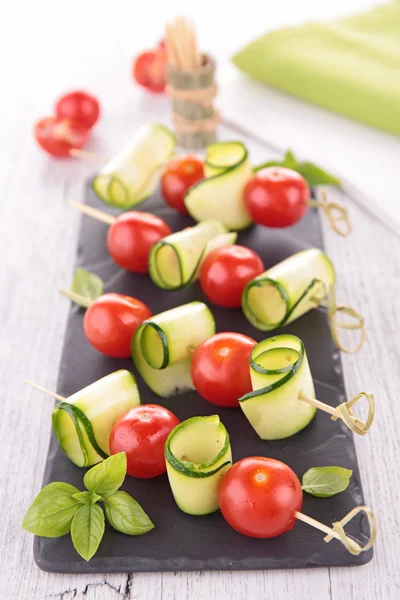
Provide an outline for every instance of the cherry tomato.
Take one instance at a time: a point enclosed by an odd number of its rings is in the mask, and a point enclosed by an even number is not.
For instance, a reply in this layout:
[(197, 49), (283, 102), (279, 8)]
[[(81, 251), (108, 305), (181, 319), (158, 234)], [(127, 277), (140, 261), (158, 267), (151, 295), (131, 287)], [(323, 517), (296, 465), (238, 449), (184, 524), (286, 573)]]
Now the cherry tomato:
[(100, 108), (98, 100), (94, 96), (82, 91), (75, 91), (65, 95), (58, 99), (55, 106), (55, 113), (57, 117), (70, 120), (80, 124), (88, 129), (92, 128), (98, 120), (100, 112)]
[(144, 52), (138, 55), (135, 60), (133, 66), (133, 76), (137, 83), (148, 90), (156, 93), (160, 93), (164, 92), (166, 83), (166, 78), (167, 58), (164, 46), (161, 44), (154, 50)]
[(149, 213), (132, 211), (121, 215), (117, 219), (109, 228), (107, 238), (107, 245), (109, 253), (118, 265), (123, 268), (136, 273), (148, 273), (148, 258), (151, 247), (158, 241), (172, 232), (170, 228), (161, 218)]
[(164, 455), (164, 446), (169, 433), (181, 422), (174, 414), (166, 408), (155, 404), (147, 404), (133, 408), (123, 415), (115, 424), (112, 429), (109, 441), (111, 455), (121, 452), (125, 452), (127, 457), (127, 473), (134, 477), (147, 479), (156, 477), (166, 472), (166, 467)]
[(34, 129), (35, 138), (39, 145), (49, 154), (55, 157), (69, 157), (71, 149), (81, 149), (86, 142), (88, 135), (88, 129), (82, 125), (69, 120), (57, 117), (47, 117), (36, 122)]
[(258, 254), (246, 247), (235, 245), (215, 249), (205, 258), (200, 270), (200, 284), (203, 292), (210, 301), (220, 306), (228, 308), (237, 308), (241, 306), (241, 299), (243, 291), (248, 282), (260, 274), (265, 270), (264, 265)]
[(204, 178), (204, 165), (201, 159), (195, 156), (189, 155), (178, 157), (170, 162), (161, 179), (161, 189), (163, 197), (168, 205), (183, 214), (188, 214), (184, 201), (185, 194), (192, 185)]
[(307, 201), (310, 197), (310, 192), (307, 182), (300, 174), (293, 170), (276, 166), (260, 170), (247, 184), (244, 190), (244, 201), (254, 221), (259, 224), (274, 228), (288, 227), (299, 221), (304, 215), (308, 208)]
[(141, 301), (132, 297), (114, 293), (109, 293), (99, 297), (90, 305), (85, 314), (83, 325), (86, 336), (92, 346), (105, 355), (115, 358), (129, 358), (131, 354), (131, 339), (136, 330), (144, 320), (152, 316), (150, 309)]
[(294, 526), (296, 519), (295, 512), (301, 510), (302, 504), (302, 489), (298, 477), (287, 465), (277, 460), (263, 457), (249, 457), (241, 460), (232, 466), (222, 480), (219, 492), (219, 500), (221, 512), (227, 521), (235, 530), (250, 537), (267, 538), (278, 536), (289, 530)]
[(225, 407), (235, 407), (239, 406), (238, 398), (252, 390), (249, 365), (249, 357), (256, 343), (253, 339), (238, 333), (227, 332), (217, 334), (208, 339), (196, 348), (191, 365), (191, 376), (196, 391), (206, 400), (215, 405)]

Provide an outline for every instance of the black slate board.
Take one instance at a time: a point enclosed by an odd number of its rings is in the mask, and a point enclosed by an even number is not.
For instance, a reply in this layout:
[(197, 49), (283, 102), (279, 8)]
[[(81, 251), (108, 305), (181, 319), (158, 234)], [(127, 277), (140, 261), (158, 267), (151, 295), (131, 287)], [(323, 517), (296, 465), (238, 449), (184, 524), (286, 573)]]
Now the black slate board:
[[(335, 539), (327, 545), (323, 540), (323, 534), (299, 521), (293, 529), (280, 537), (268, 540), (252, 539), (239, 534), (230, 528), (219, 513), (203, 517), (191, 517), (181, 512), (175, 504), (168, 484), (167, 475), (152, 480), (136, 480), (128, 476), (122, 488), (135, 497), (155, 523), (155, 529), (145, 536), (129, 537), (116, 532), (108, 525), (97, 555), (89, 562), (85, 562), (74, 550), (69, 535), (57, 539), (35, 538), (34, 555), (37, 565), (45, 571), (78, 573), (159, 571), (299, 568), (320, 566), (361, 565), (372, 559), (372, 550), (357, 556), (352, 555)], [(239, 409), (218, 409), (219, 414), (230, 435), (234, 461), (253, 455), (262, 455), (278, 459), (290, 465), (300, 478), (305, 471), (314, 466), (339, 465), (353, 470), (351, 484), (345, 492), (328, 499), (320, 499), (304, 494), (303, 512), (329, 525), (344, 516), (351, 508), (364, 502), (352, 433), (342, 423), (331, 421), (328, 415), (319, 411), (310, 425), (291, 438), (268, 443), (259, 439)], [(182, 291), (168, 293), (157, 288), (147, 276), (134, 275), (119, 269), (108, 255), (105, 243), (107, 225), (83, 216), (78, 249), (78, 264), (100, 275), (106, 281), (106, 290), (137, 296), (149, 305), (154, 314), (196, 299), (206, 301), (197, 283)], [(325, 312), (316, 309), (290, 325), (284, 331), (297, 335), (304, 341), (315, 383), (317, 397), (335, 406), (344, 400), (345, 395), (340, 356), (332, 341)], [(73, 306), (68, 320), (59, 378), (58, 393), (67, 396), (107, 374), (121, 368), (134, 369), (132, 361), (110, 359), (99, 354), (89, 345), (84, 335), (82, 325), (84, 311)], [(251, 247), (261, 255), (267, 268), (302, 249), (311, 246), (323, 247), (318, 212), (313, 208), (297, 226), (285, 231), (275, 231), (256, 226), (240, 234), (238, 243)], [(142, 403), (163, 403), (182, 420), (194, 415), (214, 414), (217, 410), (193, 392), (161, 401), (139, 378)], [(52, 433), (43, 485), (53, 481), (65, 481), (82, 488), (83, 470), (73, 465), (60, 449)], [(218, 332), (232, 330), (248, 335), (259, 341), (268, 336), (250, 325), (239, 310), (224, 310), (211, 305), (216, 320)], [(158, 193), (139, 208), (162, 216), (175, 231), (192, 224), (192, 220), (167, 208)], [(348, 525), (347, 530), (365, 543), (369, 532), (365, 517), (359, 516)], [(87, 203), (101, 208), (100, 203), (87, 186)]]

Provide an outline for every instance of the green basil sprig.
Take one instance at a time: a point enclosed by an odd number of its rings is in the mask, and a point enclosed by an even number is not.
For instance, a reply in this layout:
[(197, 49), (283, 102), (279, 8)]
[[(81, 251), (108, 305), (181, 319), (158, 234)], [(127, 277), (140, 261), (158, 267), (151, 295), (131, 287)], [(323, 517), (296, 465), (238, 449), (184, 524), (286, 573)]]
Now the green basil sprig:
[(142, 535), (154, 528), (154, 524), (136, 501), (126, 492), (118, 491), (125, 478), (127, 465), (125, 453), (119, 453), (108, 458), (85, 473), (84, 481), (87, 491), (81, 491), (68, 483), (58, 482), (50, 483), (41, 490), (25, 514), (22, 525), (24, 529), (36, 535), (46, 537), (61, 537), (70, 532), (73, 545), (82, 558), (89, 561), (96, 552), (104, 534), (105, 520), (103, 509), (96, 503), (103, 500), (106, 519), (113, 528), (122, 533), (129, 535)]
[(314, 467), (305, 472), (302, 478), (302, 489), (309, 494), (314, 496), (323, 498), (332, 496), (346, 490), (349, 485), (352, 474), (352, 470), (336, 466), (330, 466), (326, 467)]
[(283, 160), (273, 160), (254, 167), (254, 171), (256, 172), (264, 168), (275, 166), (282, 166), (299, 172), (306, 180), (309, 186), (312, 187), (320, 185), (340, 185), (340, 179), (312, 163), (308, 162), (299, 162), (292, 151), (288, 150), (285, 154)]

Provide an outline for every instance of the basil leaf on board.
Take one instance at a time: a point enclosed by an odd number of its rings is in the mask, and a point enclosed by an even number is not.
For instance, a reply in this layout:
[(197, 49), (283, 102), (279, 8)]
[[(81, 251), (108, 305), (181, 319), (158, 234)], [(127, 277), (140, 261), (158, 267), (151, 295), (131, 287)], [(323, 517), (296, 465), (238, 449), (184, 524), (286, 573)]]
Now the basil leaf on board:
[(147, 515), (143, 510), (136, 500), (127, 493), (122, 491), (118, 491), (106, 499), (104, 505), (107, 520), (113, 528), (122, 533), (129, 535), (142, 535), (154, 528), (154, 525)]
[(323, 498), (332, 496), (347, 489), (352, 475), (352, 470), (336, 466), (330, 466), (326, 467), (318, 467), (312, 468), (305, 472), (302, 478), (302, 489), (306, 492), (314, 496)]
[(102, 539), (104, 533), (105, 525), (104, 512), (98, 504), (81, 504), (72, 521), (71, 528), (71, 536), (73, 544), (77, 552), (88, 562), (96, 552)]
[(340, 185), (341, 181), (340, 179), (331, 174), (312, 163), (306, 162), (302, 162), (304, 163), (299, 163), (296, 169), (306, 180), (310, 187), (321, 185)]
[(111, 495), (119, 489), (125, 479), (127, 464), (126, 454), (122, 452), (109, 457), (105, 460), (92, 468), (85, 474), (83, 482), (86, 487), (89, 491), (94, 492), (99, 495), (104, 499)]
[[(72, 292), (77, 295), (76, 296), (73, 301), (80, 306), (87, 307), (89, 302), (90, 303), (103, 294), (104, 288), (104, 282), (99, 276), (82, 268), (77, 268), (74, 275), (70, 290)], [(87, 300), (86, 302), (80, 301), (79, 296)]]
[(75, 487), (69, 484), (61, 482), (53, 482), (44, 487), (39, 493), (27, 511), (22, 522), (22, 527), (27, 531), (36, 535), (46, 537), (61, 537), (69, 532), (73, 518), (81, 505), (78, 500), (72, 496), (80, 491)]
[(94, 492), (86, 491), (82, 491), (84, 492), (79, 492), (73, 495), (73, 497), (81, 503), (84, 504), (93, 504), (97, 502), (97, 501), (101, 499), (101, 496), (100, 496)]

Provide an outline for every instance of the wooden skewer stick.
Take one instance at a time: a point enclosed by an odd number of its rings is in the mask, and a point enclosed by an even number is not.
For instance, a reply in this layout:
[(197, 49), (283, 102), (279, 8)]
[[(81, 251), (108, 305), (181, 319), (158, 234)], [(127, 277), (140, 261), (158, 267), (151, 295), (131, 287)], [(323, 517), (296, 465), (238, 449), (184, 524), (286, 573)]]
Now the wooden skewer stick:
[(66, 398), (56, 393), (52, 392), (37, 384), (29, 380), (24, 380), (24, 383), (29, 385), (34, 388), (37, 389), (59, 401), (64, 401), (65, 399)]
[[(375, 417), (375, 400), (373, 394), (361, 392), (349, 400), (336, 407), (333, 407), (314, 398), (309, 397), (300, 391), (298, 395), (299, 399), (331, 415), (332, 420), (340, 419), (355, 433), (359, 435), (365, 435), (369, 430)], [(368, 415), (365, 423), (359, 419), (355, 417), (351, 409), (362, 397), (366, 397), (368, 404)]]
[(92, 160), (100, 162), (100, 161), (104, 162), (109, 159), (95, 153), (72, 148), (69, 152), (70, 155), (75, 158), (86, 159)]
[(87, 308), (89, 308), (93, 302), (93, 301), (81, 295), (76, 293), (69, 290), (59, 289), (58, 292), (62, 295), (74, 302), (78, 304)]
[[(321, 531), (327, 534), (323, 541), (328, 543), (334, 538), (341, 542), (352, 555), (357, 555), (371, 548), (376, 540), (377, 534), (377, 520), (372, 510), (366, 506), (358, 506), (353, 509), (341, 519), (341, 521), (333, 523), (333, 527), (330, 527), (300, 512), (296, 511), (295, 514), (296, 518)], [(360, 512), (364, 512), (367, 516), (370, 528), (370, 537), (366, 545), (363, 548), (358, 542), (347, 536), (344, 530), (344, 526), (355, 516)]]
[(116, 222), (116, 217), (92, 207), (85, 204), (76, 202), (72, 200), (67, 200), (67, 204), (80, 211), (80, 212), (105, 223), (111, 225)]
[[(308, 206), (313, 207), (318, 207), (323, 210), (327, 217), (332, 229), (340, 236), (345, 237), (352, 232), (352, 227), (347, 209), (343, 205), (333, 202), (329, 202), (325, 190), (321, 190), (321, 196), (322, 200), (309, 199), (307, 202)], [(337, 224), (342, 220), (345, 224), (345, 228), (341, 229)], [(335, 216), (335, 210), (338, 216)]]

